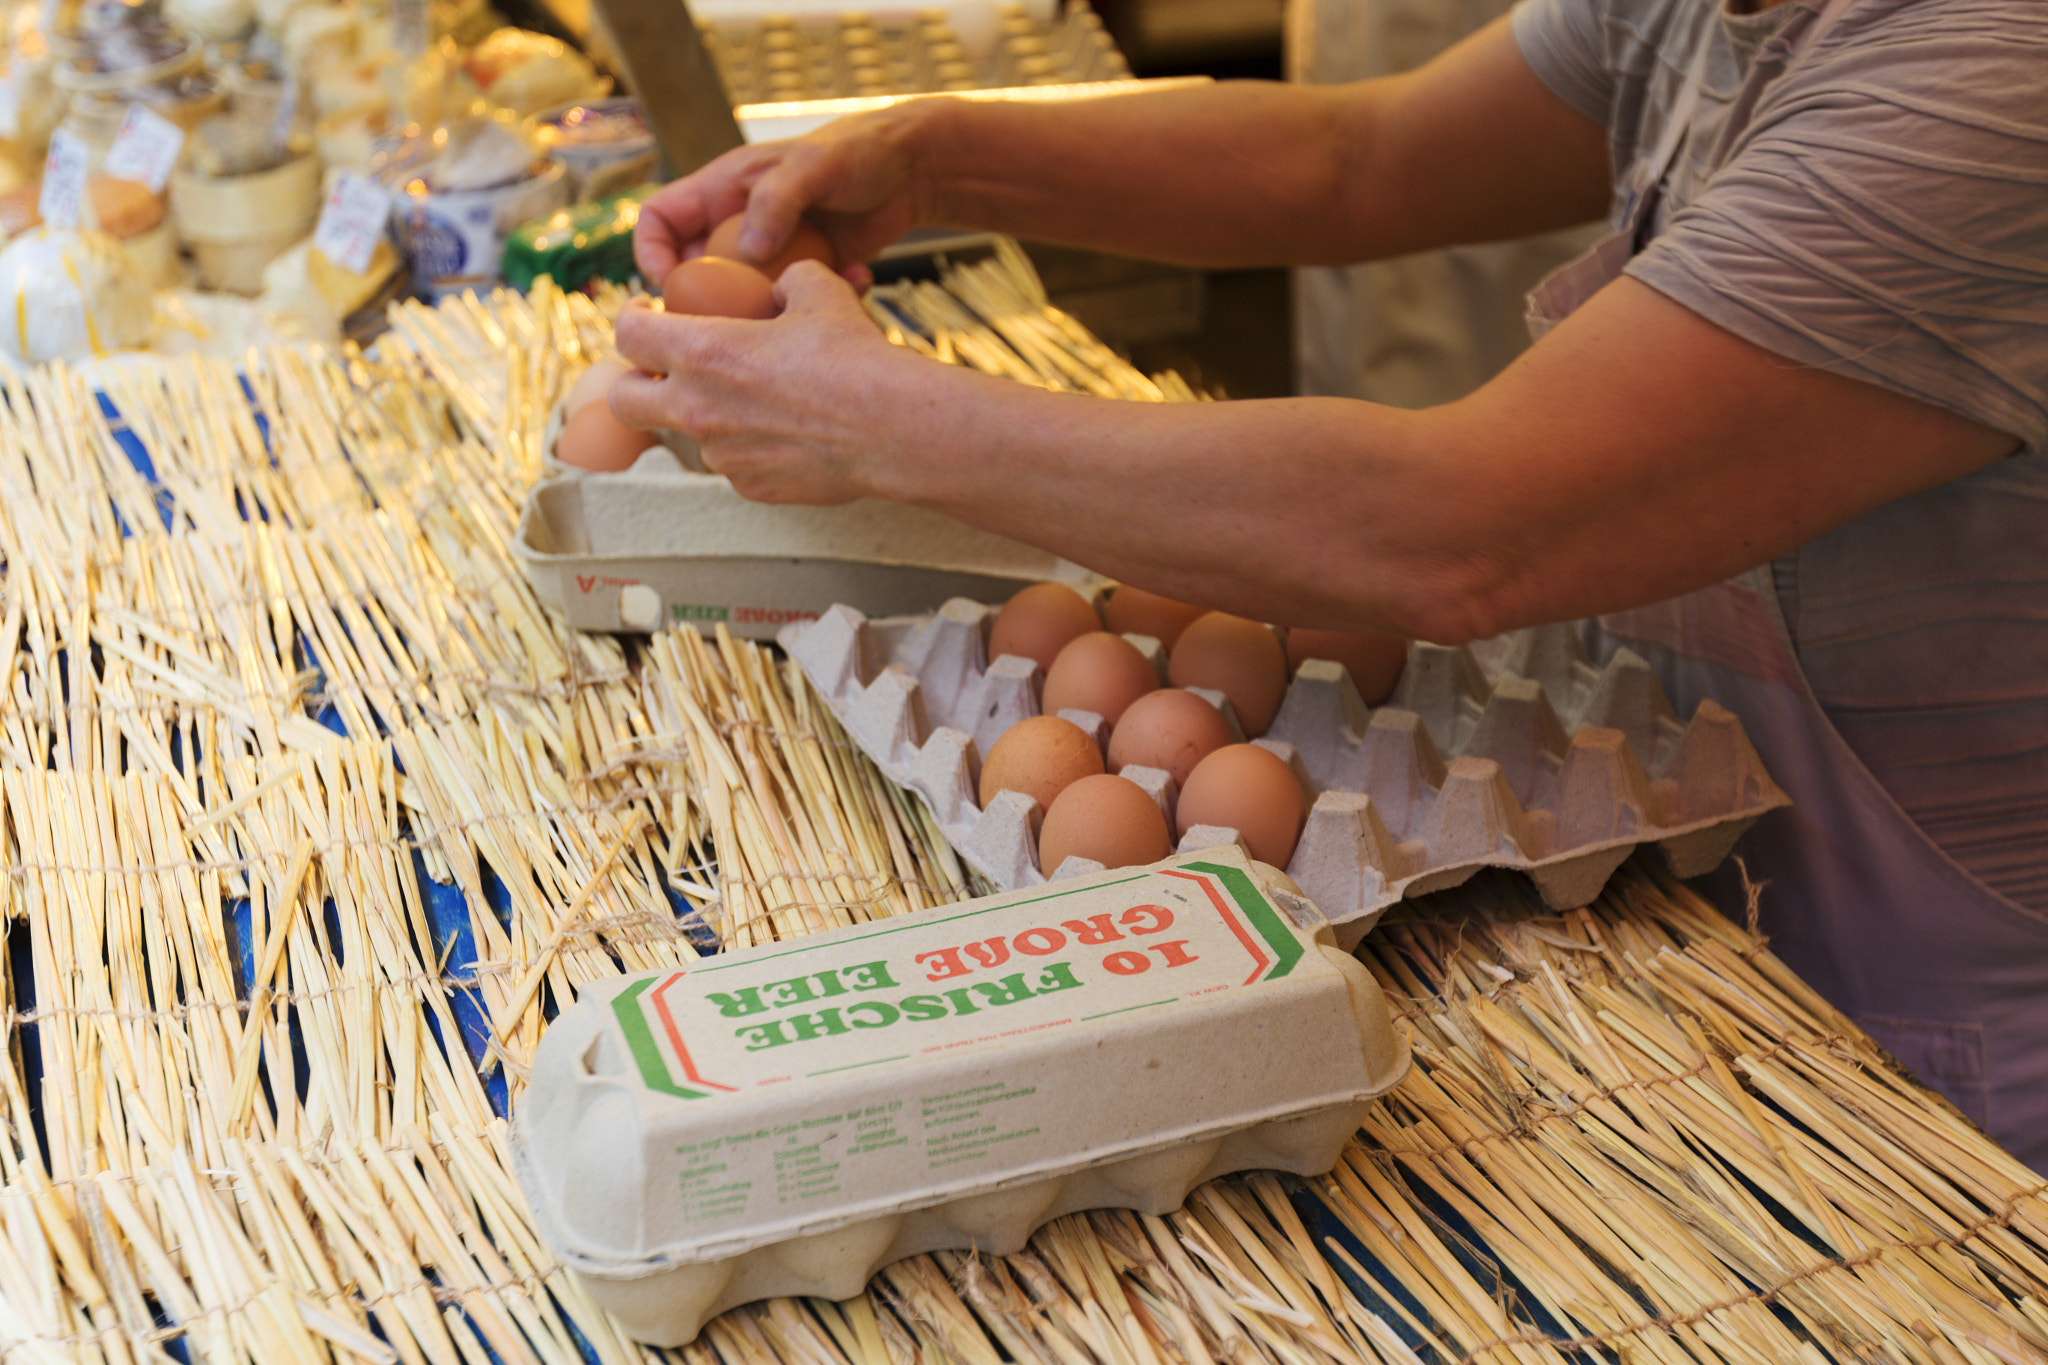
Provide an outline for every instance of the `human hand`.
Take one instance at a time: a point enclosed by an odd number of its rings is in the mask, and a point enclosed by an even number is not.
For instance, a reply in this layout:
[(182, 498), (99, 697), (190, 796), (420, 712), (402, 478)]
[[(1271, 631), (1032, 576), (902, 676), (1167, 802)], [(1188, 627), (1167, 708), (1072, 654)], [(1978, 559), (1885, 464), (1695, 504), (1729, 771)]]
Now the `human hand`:
[(825, 234), (846, 277), (858, 286), (868, 282), (865, 262), (921, 219), (909, 140), (922, 118), (912, 103), (839, 119), (797, 139), (739, 147), (658, 191), (642, 204), (634, 236), (635, 260), (643, 276), (657, 285), (678, 262), (703, 252), (705, 239), (716, 225), (736, 215), (746, 215), (738, 249), (749, 263), (767, 262), (789, 241), (800, 220), (807, 220)]
[(838, 504), (875, 492), (869, 463), (887, 437), (889, 406), (884, 394), (904, 388), (894, 380), (906, 362), (923, 367), (929, 363), (891, 344), (879, 333), (849, 284), (815, 261), (792, 264), (775, 287), (778, 317), (758, 320), (666, 313), (635, 305), (622, 310), (614, 327), (618, 350), (640, 370), (615, 380), (607, 396), (614, 414), (634, 428), (680, 430), (696, 438), (706, 467), (728, 477), (743, 496), (768, 503)]

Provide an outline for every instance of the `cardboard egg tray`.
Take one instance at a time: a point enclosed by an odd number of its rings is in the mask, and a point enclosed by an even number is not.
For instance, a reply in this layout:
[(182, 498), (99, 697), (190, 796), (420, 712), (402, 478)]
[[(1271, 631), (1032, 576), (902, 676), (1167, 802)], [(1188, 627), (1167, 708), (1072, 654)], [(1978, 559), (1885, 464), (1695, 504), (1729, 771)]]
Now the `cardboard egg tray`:
[(837, 506), (772, 506), (743, 499), (723, 476), (702, 471), (692, 440), (678, 433), (654, 433), (633, 466), (599, 474), (562, 463), (554, 454), (563, 415), (558, 403), (543, 430), (544, 476), (529, 490), (514, 537), (513, 553), (539, 598), (578, 630), (644, 633), (683, 623), (707, 630), (721, 625), (742, 638), (770, 639), (788, 622), (812, 618), (836, 603), (853, 602), (878, 613), (924, 611), (955, 594), (1006, 595), (1039, 580), (1086, 582), (1089, 576), (1045, 552), (927, 511), (870, 499)]
[[(1291, 763), (1313, 801), (1287, 872), (1337, 925), (1340, 943), (1355, 946), (1389, 904), (1458, 884), (1486, 866), (1522, 870), (1556, 910), (1587, 905), (1637, 847), (1654, 846), (1679, 878), (1697, 876), (1719, 864), (1754, 820), (1789, 801), (1769, 776), (1735, 715), (1709, 700), (1681, 722), (1644, 659), (1624, 649), (1600, 667), (1590, 663), (1568, 625), (1515, 633), (1480, 648), (1416, 645), (1388, 703), (1368, 709), (1340, 665), (1311, 660), (1298, 669), (1261, 744)], [(1061, 869), (1041, 869), (1036, 858), (1037, 803), (1016, 792), (999, 793), (984, 811), (977, 804), (979, 758), (1010, 725), (1036, 713), (1040, 669), (1016, 656), (984, 660), (989, 606), (957, 598), (930, 615), (872, 620), (843, 604), (778, 636), (859, 745), (890, 778), (922, 795), (954, 849), (983, 876), (1005, 890), (1096, 867), (1076, 858)], [(1172, 814), (1172, 780), (1157, 770), (1125, 769)], [(1181, 850), (1233, 842), (1236, 831), (1204, 826), (1187, 831)], [(1104, 738), (1100, 717), (1068, 711), (1065, 716)], [(1242, 733), (1221, 694), (1203, 693), (1225, 711), (1235, 733)], [(1155, 640), (1131, 637), (1156, 660), (1164, 657)]]

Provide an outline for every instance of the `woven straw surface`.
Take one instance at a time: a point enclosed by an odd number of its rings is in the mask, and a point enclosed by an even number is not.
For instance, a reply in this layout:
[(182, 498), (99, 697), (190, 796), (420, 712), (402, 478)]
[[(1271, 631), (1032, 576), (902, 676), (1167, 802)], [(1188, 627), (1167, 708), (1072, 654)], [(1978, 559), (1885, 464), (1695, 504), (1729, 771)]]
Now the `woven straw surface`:
[[(2048, 1359), (2048, 1209), (2039, 1182), (1908, 1080), (1733, 923), (1639, 865), (1588, 910), (1552, 916), (1506, 876), (1398, 907), (1362, 949), (1396, 1000), (1418, 1060), (1324, 1180), (1251, 1175), (1207, 1185), (1168, 1218), (1112, 1210), (1059, 1220), (1007, 1259), (948, 1253), (898, 1263), (849, 1303), (776, 1301), (729, 1312), (680, 1352), (650, 1352), (619, 1336), (535, 1238), (506, 1161), (504, 1120), (546, 1019), (592, 980), (689, 961), (710, 944), (784, 938), (972, 894), (929, 819), (871, 772), (797, 674), (764, 650), (683, 632), (628, 646), (563, 630), (536, 605), (507, 550), (548, 404), (608, 336), (601, 305), (548, 291), (399, 311), (375, 362), (302, 352), (27, 375), (0, 393), (0, 833), (10, 1051), (0, 1071), (0, 1352), (8, 1361), (790, 1361), (807, 1365), (1542, 1360), (2019, 1362)], [(1106, 366), (1027, 292), (1011, 332), (1069, 359), (1016, 362), (1043, 373)], [(913, 342), (949, 359), (1003, 344), (967, 317)]]

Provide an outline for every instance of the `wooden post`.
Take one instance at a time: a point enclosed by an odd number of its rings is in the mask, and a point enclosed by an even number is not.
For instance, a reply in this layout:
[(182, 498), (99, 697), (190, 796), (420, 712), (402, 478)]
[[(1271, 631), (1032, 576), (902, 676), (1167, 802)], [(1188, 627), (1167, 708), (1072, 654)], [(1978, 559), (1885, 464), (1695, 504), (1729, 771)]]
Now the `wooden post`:
[(685, 0), (596, 0), (595, 9), (623, 69), (622, 75), (645, 113), (671, 175), (685, 175), (744, 142), (721, 76), (703, 44)]

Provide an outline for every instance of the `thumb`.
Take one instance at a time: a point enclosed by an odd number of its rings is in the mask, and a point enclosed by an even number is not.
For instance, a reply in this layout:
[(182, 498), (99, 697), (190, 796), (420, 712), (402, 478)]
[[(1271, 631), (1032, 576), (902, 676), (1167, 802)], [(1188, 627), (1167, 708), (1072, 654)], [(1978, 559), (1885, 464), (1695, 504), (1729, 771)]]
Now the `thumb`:
[(818, 260), (803, 260), (792, 263), (776, 281), (775, 297), (784, 312), (836, 313), (867, 318), (867, 312), (852, 284), (848, 280)]

